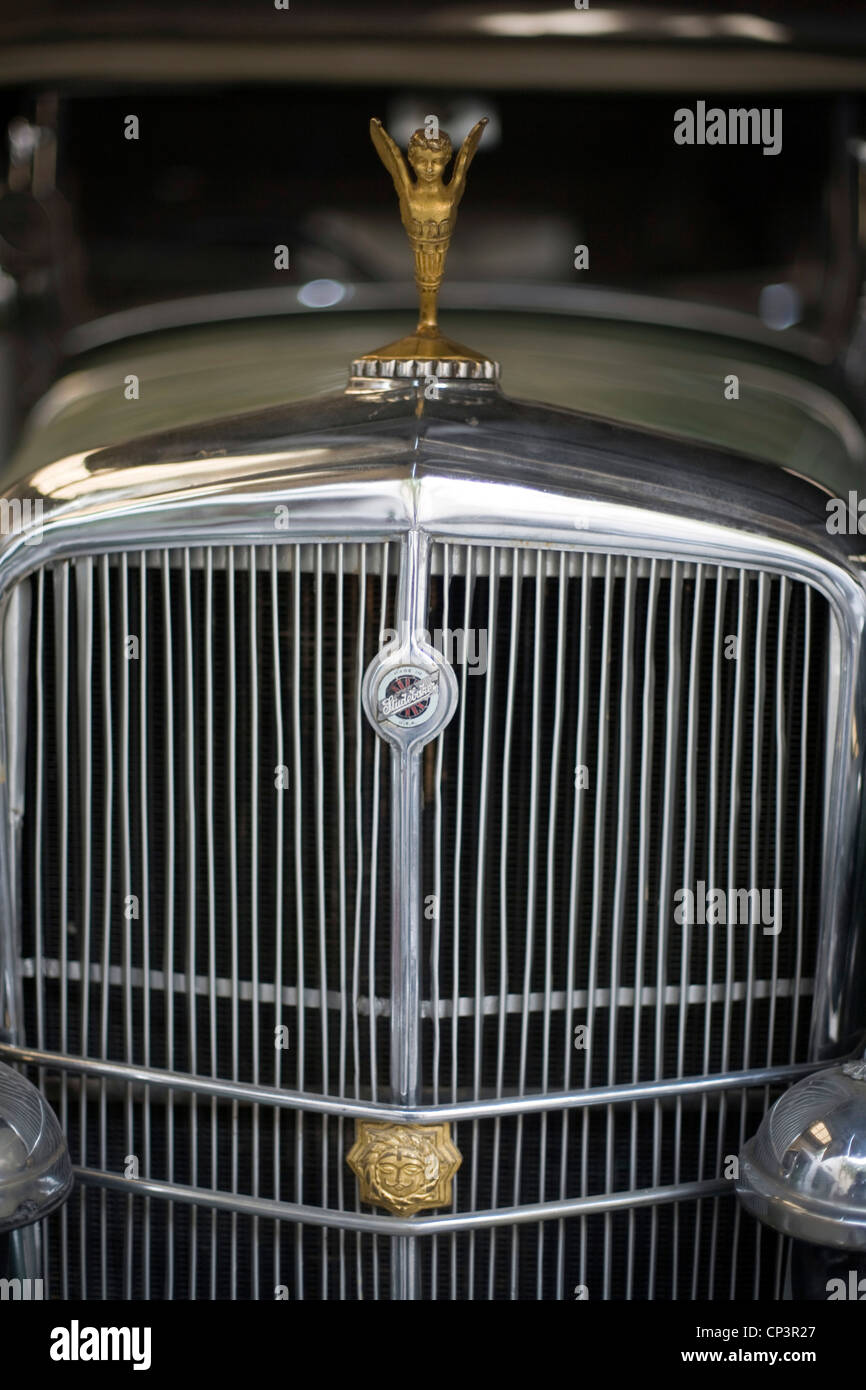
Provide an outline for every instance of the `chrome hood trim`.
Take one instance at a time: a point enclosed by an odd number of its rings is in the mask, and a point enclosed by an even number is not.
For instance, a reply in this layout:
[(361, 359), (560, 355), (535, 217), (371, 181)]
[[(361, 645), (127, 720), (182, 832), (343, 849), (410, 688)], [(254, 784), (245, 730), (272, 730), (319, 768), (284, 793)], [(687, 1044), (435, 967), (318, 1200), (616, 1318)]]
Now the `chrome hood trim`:
[(6, 489), (9, 501), (36, 504), (37, 518), (0, 539), (0, 571), (18, 573), (29, 568), (20, 550), (40, 559), (65, 547), (188, 544), (197, 534), (226, 544), (343, 532), (347, 504), (353, 513), (349, 530), (357, 537), (390, 535), (421, 524), (423, 529), (454, 526), (453, 534), (520, 540), (537, 536), (539, 526), (556, 540), (604, 545), (617, 530), (617, 508), (634, 534), (635, 510), (646, 513), (644, 528), (675, 555), (686, 536), (724, 556), (747, 534), (750, 548), (766, 537), (800, 546), (856, 575), (859, 537), (829, 536), (825, 528), (829, 490), (799, 474), (729, 452), (617, 424), (604, 418), (511, 400), (489, 383), (440, 381), (432, 401), (417, 379), (379, 391), (350, 392), (214, 420), (56, 459)]

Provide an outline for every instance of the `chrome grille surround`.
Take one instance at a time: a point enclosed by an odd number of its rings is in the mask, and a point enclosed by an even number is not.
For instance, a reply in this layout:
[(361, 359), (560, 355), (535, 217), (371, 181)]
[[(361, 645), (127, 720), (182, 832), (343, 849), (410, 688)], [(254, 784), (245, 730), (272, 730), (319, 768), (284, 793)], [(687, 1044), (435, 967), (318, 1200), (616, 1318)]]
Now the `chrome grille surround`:
[[(425, 537), (424, 552), (471, 545), (518, 553), (549, 547), (593, 565), (634, 567), (675, 565), (741, 568), (806, 584), (828, 604), (827, 702), (828, 720), (820, 939), (809, 1058), (834, 1054), (847, 1046), (850, 1011), (846, 965), (851, 942), (851, 901), (862, 754), (856, 730), (864, 728), (860, 668), (865, 596), (857, 574), (813, 548), (807, 535), (754, 533), (595, 498), (556, 496), (529, 486), (430, 475), (415, 481), (330, 481), (327, 486), (291, 481), (291, 543), (304, 546), (405, 545), (405, 536)], [(12, 832), (0, 843), (3, 920), (16, 923), (11, 940), (4, 936), (4, 1022), (11, 1041), (0, 1049), (5, 1056), (41, 1064), (42, 1079), (59, 1074), (64, 1089), (75, 1076), (118, 1085), (122, 1095), (170, 1091), (231, 1107), (254, 1104), (342, 1122), (357, 1115), (431, 1122), (448, 1118), (469, 1125), (598, 1108), (601, 1114), (645, 1100), (653, 1106), (729, 1091), (738, 1099), (747, 1085), (764, 1088), (810, 1069), (807, 1061), (723, 1071), (708, 1077), (606, 1083), (585, 1089), (406, 1102), (327, 1096), (212, 1077), (177, 1075), (141, 1063), (40, 1055), (22, 1034), (23, 1002), (20, 960), (20, 816), (24, 771), (19, 719), (22, 686), (21, 633), (27, 618), (19, 580), (50, 563), (95, 555), (130, 555), (154, 548), (195, 554), (195, 547), (273, 547), (272, 506), (288, 494), (272, 486), (254, 499), (237, 487), (237, 460), (232, 460), (234, 475), (219, 488), (189, 496), (98, 498), (48, 518), (41, 548), (9, 547), (0, 561), (4, 628), (3, 755), (10, 774), (3, 788), (5, 820)], [(320, 1208), (279, 1198), (211, 1191), (144, 1176), (136, 1181), (88, 1167), (81, 1179), (106, 1194), (120, 1193), (129, 1213), (133, 1202), (155, 1204), (166, 1199), (228, 1214), (226, 1219), (277, 1220), (338, 1233), (340, 1269), (360, 1255), (342, 1244), (343, 1233), (360, 1232), (357, 1244), (383, 1235), (397, 1238), (397, 1261), (374, 1255), (362, 1296), (431, 1296), (429, 1267), (413, 1256), (422, 1236), (444, 1240), (438, 1259), (451, 1261), (450, 1279), (457, 1297), (456, 1241), (461, 1232), (473, 1239), (494, 1229), (597, 1214), (607, 1226), (617, 1215), (697, 1200), (713, 1202), (729, 1185), (713, 1177), (627, 1192), (617, 1190), (415, 1218), (408, 1222), (350, 1209)], [(533, 1009), (533, 991), (519, 994), (520, 1018)], [(443, 1002), (430, 995), (428, 1013), (436, 1018)], [(327, 1283), (322, 1293), (341, 1297), (341, 1283)], [(543, 1004), (553, 1009), (556, 992), (545, 987)], [(123, 988), (132, 989), (133, 975), (121, 971)], [(218, 986), (231, 994), (233, 977)], [(395, 937), (405, 924), (393, 922)]]

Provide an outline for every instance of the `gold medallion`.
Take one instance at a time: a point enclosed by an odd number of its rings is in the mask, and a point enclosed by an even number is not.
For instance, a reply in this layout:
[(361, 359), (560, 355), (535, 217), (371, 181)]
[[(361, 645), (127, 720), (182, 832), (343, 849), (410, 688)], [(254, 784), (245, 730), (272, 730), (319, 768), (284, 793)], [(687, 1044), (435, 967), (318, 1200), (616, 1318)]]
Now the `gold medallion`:
[(451, 1139), (449, 1123), (422, 1125), (361, 1121), (357, 1121), (355, 1142), (347, 1156), (347, 1162), (359, 1180), (361, 1201), (386, 1208), (393, 1215), (409, 1216), (421, 1210), (450, 1205), (452, 1200), (452, 1180), (463, 1159)]

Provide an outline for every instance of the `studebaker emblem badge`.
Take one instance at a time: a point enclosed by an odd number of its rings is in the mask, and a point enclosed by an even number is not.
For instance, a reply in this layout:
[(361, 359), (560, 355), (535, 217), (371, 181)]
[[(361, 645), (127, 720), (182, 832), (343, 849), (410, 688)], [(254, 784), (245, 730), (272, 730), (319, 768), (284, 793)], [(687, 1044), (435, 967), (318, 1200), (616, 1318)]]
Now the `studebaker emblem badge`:
[(380, 682), (377, 703), (377, 718), (380, 723), (384, 720), (390, 720), (398, 726), (417, 726), (427, 722), (435, 715), (439, 700), (439, 670), (428, 671), (418, 667), (407, 665), (385, 673)]
[(449, 1122), (432, 1125), (401, 1124), (386, 1122), (357, 1121), (355, 1142), (347, 1157), (347, 1162), (359, 1181), (361, 1201), (382, 1207), (395, 1215), (408, 1217), (421, 1210), (449, 1206), (452, 1201), (452, 1180), (463, 1159), (451, 1138)]
[(441, 653), (427, 643), (421, 634), (408, 634), (401, 646), (386, 645), (367, 668), (362, 689), (362, 699), (367, 716), (379, 735), (395, 746), (407, 750), (427, 744), (443, 729), (453, 715), (458, 699), (458, 685), (454, 670)]

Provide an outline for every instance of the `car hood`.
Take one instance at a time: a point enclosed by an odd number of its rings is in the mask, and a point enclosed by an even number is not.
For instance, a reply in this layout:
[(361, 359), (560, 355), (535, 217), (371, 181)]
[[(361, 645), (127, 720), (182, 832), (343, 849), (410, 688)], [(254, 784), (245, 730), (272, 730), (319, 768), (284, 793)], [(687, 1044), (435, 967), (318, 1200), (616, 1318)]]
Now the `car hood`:
[[(818, 483), (833, 495), (866, 485), (866, 438), (853, 412), (828, 384), (829, 374), (785, 353), (681, 329), (549, 316), (478, 312), (449, 314), (446, 330), (456, 339), (470, 342), (501, 362), (503, 391), (513, 398), (543, 403), (686, 440), (694, 440), (776, 465)], [(16, 453), (4, 473), (6, 486), (61, 458), (131, 441), (149, 434), (308, 399), (343, 388), (351, 358), (402, 333), (406, 315), (333, 312), (148, 333), (92, 352), (72, 365), (33, 410)], [(726, 379), (737, 376), (739, 398), (726, 397)], [(136, 377), (138, 398), (126, 398), (130, 377)]]

